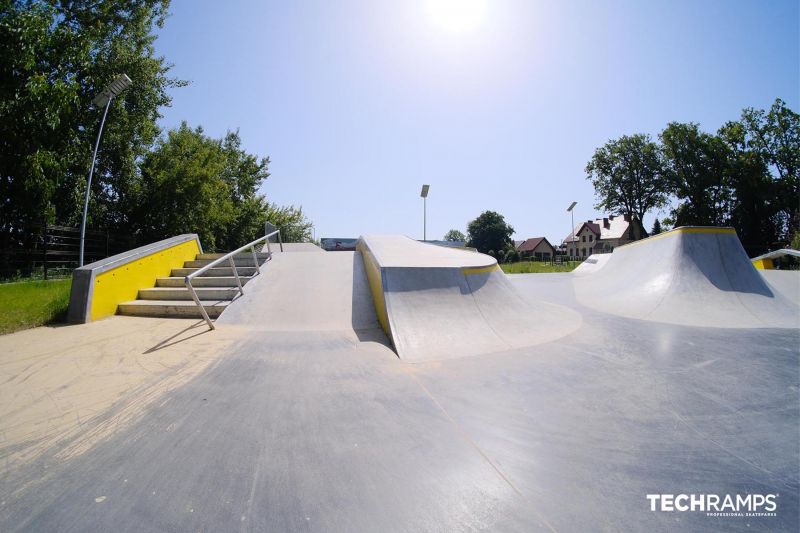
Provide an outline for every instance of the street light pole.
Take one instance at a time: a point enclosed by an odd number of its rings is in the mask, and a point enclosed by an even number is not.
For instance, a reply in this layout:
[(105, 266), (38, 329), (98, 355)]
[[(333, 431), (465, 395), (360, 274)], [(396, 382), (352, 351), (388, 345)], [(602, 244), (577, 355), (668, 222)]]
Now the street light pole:
[(570, 243), (574, 249), (575, 246), (574, 223), (574, 208), (578, 202), (573, 201), (567, 210), (571, 215), (571, 234)]
[(426, 234), (426, 222), (427, 224), (426, 217), (427, 219), (426, 212), (426, 201), (429, 190), (429, 185), (423, 184), (421, 192), (421, 196), (423, 199), (423, 241), (427, 241)]
[(79, 267), (84, 266), (84, 257), (85, 235), (86, 224), (91, 185), (99, 144), (109, 108), (114, 97), (117, 96), (130, 86), (131, 82), (130, 78), (125, 74), (121, 74), (118, 78), (97, 95), (92, 102), (99, 107), (105, 105), (104, 111), (97, 137), (94, 149), (90, 171), (87, 182), (81, 228), (79, 250)]

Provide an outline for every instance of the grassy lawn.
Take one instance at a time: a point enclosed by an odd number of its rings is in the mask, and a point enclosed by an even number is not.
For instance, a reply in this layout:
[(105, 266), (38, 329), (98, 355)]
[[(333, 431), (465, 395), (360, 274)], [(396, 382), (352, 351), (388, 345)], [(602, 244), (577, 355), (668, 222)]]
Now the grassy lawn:
[(576, 261), (564, 262), (560, 264), (552, 264), (544, 262), (520, 261), (522, 262), (508, 263), (500, 265), (504, 272), (508, 274), (527, 273), (542, 273), (569, 272), (575, 269), (581, 262)]
[(0, 334), (5, 334), (24, 329), (30, 328), (57, 321), (63, 321), (66, 317), (68, 307), (71, 284), (71, 278), (49, 281), (25, 281), (0, 284)]

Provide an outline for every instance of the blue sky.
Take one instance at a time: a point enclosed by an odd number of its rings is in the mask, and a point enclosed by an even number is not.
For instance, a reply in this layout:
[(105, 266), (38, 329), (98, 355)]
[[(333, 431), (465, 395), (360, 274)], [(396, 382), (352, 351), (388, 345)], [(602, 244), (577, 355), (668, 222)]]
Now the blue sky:
[[(576, 221), (596, 217), (594, 191), (583, 170), (594, 150), (609, 139), (640, 132), (655, 135), (670, 121), (695, 121), (708, 132), (739, 116), (743, 107), (767, 108), (777, 96), (800, 111), (800, 10), (797, 0), (653, 1), (576, 1), (488, 0), (471, 27), (452, 30), (449, 18), (432, 16), (430, 0), (336, 0), (248, 1), (173, 0), (170, 16), (156, 43), (157, 51), (174, 64), (173, 75), (191, 81), (191, 86), (172, 90), (173, 106), (163, 110), (162, 126), (172, 128), (184, 120), (214, 136), (239, 128), (246, 150), (272, 160), (263, 191), (272, 203), (301, 205), (315, 225), (316, 237), (353, 237), (366, 233), (399, 233), (422, 238), (421, 184), (429, 182), (428, 238), (441, 238), (451, 227), (465, 231), (467, 223), (485, 210), (498, 210), (515, 229), (517, 239), (544, 235), (555, 244), (571, 231), (567, 205), (577, 200)], [(656, 212), (645, 219), (648, 229)]]

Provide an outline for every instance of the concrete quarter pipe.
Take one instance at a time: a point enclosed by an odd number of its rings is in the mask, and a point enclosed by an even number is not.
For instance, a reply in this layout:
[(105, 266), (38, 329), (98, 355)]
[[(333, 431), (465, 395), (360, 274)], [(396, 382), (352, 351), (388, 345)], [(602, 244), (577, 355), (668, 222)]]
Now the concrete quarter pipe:
[(406, 237), (390, 235), (366, 235), (359, 240), (359, 248), (364, 256), (379, 316), (384, 316), (382, 323), (400, 358), (408, 362), (443, 359), (496, 352), (553, 341), (579, 329), (581, 316), (564, 306), (523, 300), (509, 284), (493, 257), (468, 251), (455, 250), (417, 242)]

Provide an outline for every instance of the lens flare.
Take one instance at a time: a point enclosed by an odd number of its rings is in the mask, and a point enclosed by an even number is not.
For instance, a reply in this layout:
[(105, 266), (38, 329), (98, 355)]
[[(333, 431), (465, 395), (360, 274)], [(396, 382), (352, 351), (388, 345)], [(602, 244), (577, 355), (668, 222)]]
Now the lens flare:
[(485, 0), (427, 0), (426, 5), (428, 15), (433, 23), (446, 31), (456, 33), (465, 32), (473, 29), (480, 25), (484, 18), (488, 2)]

